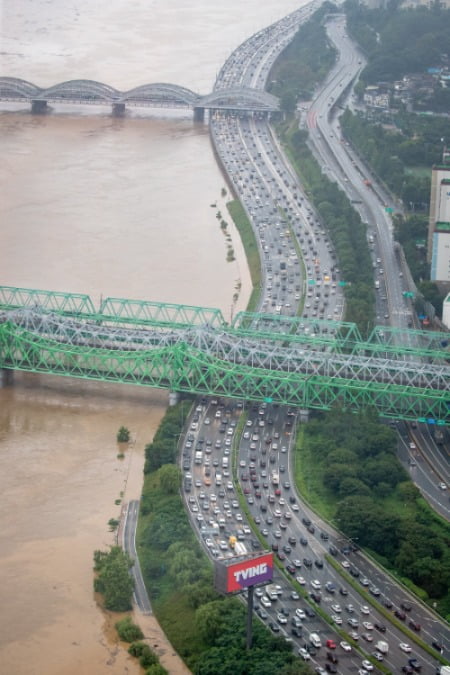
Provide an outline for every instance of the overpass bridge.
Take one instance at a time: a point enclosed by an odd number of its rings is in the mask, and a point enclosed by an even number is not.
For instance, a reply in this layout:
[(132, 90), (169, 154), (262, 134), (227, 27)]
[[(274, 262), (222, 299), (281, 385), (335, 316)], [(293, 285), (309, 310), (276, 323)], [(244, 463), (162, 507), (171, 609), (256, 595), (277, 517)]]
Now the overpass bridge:
[(113, 114), (120, 115), (124, 113), (127, 106), (170, 108), (184, 108), (193, 109), (195, 120), (203, 120), (205, 110), (223, 110), (233, 112), (247, 112), (270, 113), (280, 111), (278, 99), (269, 93), (248, 87), (234, 87), (218, 90), (204, 96), (178, 85), (163, 83), (145, 84), (123, 92), (103, 83), (83, 79), (66, 81), (47, 88), (41, 88), (34, 84), (18, 78), (0, 77), (0, 101), (25, 102), (31, 104), (32, 113), (44, 113), (50, 103), (80, 105), (107, 105), (112, 107)]
[(257, 401), (271, 401), (307, 409), (327, 410), (336, 404), (352, 410), (374, 407), (384, 417), (450, 425), (450, 351), (446, 333), (376, 327), (365, 341), (354, 324), (240, 312), (229, 325), (218, 309), (107, 297), (97, 308), (89, 296), (0, 286), (0, 368), (5, 372), (16, 370), (114, 382), (121, 382), (204, 395), (215, 395)]

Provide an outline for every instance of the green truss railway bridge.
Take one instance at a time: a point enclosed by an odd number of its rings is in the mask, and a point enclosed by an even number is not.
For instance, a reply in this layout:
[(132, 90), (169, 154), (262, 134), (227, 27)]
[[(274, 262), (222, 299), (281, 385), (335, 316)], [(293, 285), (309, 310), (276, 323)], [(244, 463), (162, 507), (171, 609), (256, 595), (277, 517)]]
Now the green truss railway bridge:
[(372, 407), (385, 417), (450, 425), (450, 345), (445, 333), (377, 327), (365, 341), (354, 324), (240, 312), (229, 325), (218, 309), (113, 298), (107, 298), (96, 308), (90, 296), (2, 286), (0, 290), (0, 367), (5, 381), (13, 370), (60, 375), (102, 381), (119, 382), (191, 393), (279, 403), (302, 408), (327, 410), (335, 404), (353, 410)]

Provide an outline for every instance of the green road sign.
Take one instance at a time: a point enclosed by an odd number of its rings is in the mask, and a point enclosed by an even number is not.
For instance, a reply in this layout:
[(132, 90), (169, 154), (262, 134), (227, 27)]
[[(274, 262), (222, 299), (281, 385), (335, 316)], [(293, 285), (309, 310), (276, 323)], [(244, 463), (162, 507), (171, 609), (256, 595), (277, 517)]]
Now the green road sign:
[(404, 297), (407, 298), (414, 298), (414, 293), (412, 292), (404, 291), (403, 294)]
[(270, 397), (266, 397), (265, 399), (264, 397), (264, 402), (267, 403), (272, 403), (273, 401), (274, 400)]
[(386, 213), (392, 214), (393, 212), (393, 208), (391, 207), (386, 207), (385, 210)]
[(345, 286), (350, 285), (351, 282), (343, 281), (339, 281), (338, 284), (338, 286), (344, 287)]
[(308, 282), (309, 285), (315, 285), (316, 283), (317, 282), (313, 279), (309, 279)]

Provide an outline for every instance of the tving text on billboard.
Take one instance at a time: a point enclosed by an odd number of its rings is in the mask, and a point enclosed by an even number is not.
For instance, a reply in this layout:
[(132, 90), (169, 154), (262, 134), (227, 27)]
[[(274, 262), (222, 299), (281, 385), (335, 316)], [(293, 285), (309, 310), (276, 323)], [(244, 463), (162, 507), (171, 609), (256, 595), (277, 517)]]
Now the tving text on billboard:
[(216, 561), (216, 586), (219, 591), (226, 593), (233, 593), (241, 591), (251, 586), (257, 585), (270, 582), (273, 577), (273, 553), (267, 553), (255, 557), (234, 563), (229, 561), (225, 562), (220, 561)]

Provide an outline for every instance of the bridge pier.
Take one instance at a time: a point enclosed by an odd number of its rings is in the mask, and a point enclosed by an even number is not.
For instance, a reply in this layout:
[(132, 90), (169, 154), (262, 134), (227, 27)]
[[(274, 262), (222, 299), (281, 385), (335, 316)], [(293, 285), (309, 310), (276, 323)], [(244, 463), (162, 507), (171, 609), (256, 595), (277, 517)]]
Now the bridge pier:
[(33, 114), (44, 114), (47, 112), (48, 104), (47, 106), (47, 101), (42, 99), (33, 99), (31, 103), (32, 103), (31, 112)]
[(9, 369), (0, 369), (0, 388), (11, 386), (13, 383), (14, 375), (14, 371)]
[(205, 108), (201, 107), (194, 107), (194, 121), (197, 122), (204, 122), (205, 116)]
[(169, 394), (169, 406), (171, 407), (175, 406), (178, 402), (179, 400), (179, 396), (178, 392), (174, 392), (170, 391)]
[(112, 106), (112, 113), (114, 117), (120, 117), (124, 116), (125, 112), (125, 103), (121, 102), (122, 103), (114, 103)]
[(300, 409), (299, 412), (299, 421), (302, 423), (306, 423), (309, 421), (309, 417), (310, 411), (307, 409)]

